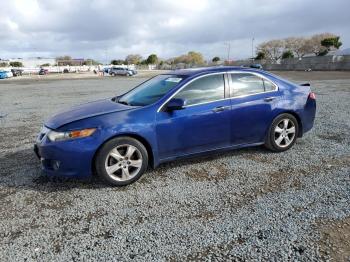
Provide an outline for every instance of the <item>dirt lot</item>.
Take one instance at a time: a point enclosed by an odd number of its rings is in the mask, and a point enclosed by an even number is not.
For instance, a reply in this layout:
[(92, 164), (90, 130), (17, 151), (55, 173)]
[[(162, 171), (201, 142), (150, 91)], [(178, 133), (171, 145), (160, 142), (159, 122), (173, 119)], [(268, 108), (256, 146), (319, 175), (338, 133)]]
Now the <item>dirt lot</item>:
[(39, 163), (32, 150), (32, 144), (44, 120), (54, 113), (73, 105), (122, 93), (145, 79), (142, 74), (135, 78), (93, 78), (62, 80), (47, 78), (21, 79), (0, 81), (0, 260), (4, 261), (113, 260), (196, 260), (211, 259), (301, 261), (320, 260), (349, 261), (350, 255), (350, 72), (280, 72), (284, 77), (297, 82), (310, 81), (317, 97), (317, 117), (314, 129), (299, 140), (292, 149), (284, 153), (276, 154), (259, 147), (234, 151), (204, 158), (167, 163), (154, 170), (149, 170), (139, 182), (125, 188), (114, 188), (106, 186), (95, 179), (89, 181), (63, 180), (51, 181), (41, 175)]

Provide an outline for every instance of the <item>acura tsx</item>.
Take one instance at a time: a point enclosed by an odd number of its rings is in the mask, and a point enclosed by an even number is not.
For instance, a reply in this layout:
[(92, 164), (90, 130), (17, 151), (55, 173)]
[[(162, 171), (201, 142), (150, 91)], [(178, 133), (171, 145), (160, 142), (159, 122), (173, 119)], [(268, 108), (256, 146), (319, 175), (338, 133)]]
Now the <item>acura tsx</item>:
[(41, 161), (43, 171), (50, 176), (87, 177), (95, 173), (110, 184), (120, 186), (129, 184), (140, 178), (148, 166), (155, 167), (162, 163), (180, 158), (243, 147), (263, 145), (274, 152), (282, 152), (292, 147), (296, 140), (313, 127), (316, 109), (315, 95), (311, 90), (309, 84), (297, 85), (265, 71), (239, 67), (212, 67), (186, 70), (177, 70), (156, 76), (144, 82), (122, 95), (81, 105), (55, 115), (44, 124), (34, 146), (34, 151)]

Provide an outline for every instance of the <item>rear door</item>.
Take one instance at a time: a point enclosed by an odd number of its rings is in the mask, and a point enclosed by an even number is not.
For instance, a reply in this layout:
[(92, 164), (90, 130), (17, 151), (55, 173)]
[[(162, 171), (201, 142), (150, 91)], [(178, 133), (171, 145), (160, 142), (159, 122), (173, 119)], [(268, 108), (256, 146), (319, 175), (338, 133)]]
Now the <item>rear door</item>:
[(259, 74), (247, 72), (233, 72), (228, 75), (230, 85), (231, 105), (231, 128), (232, 132), (231, 137), (231, 144), (236, 145), (251, 144), (263, 142), (268, 129), (273, 119), (273, 115), (272, 112), (279, 98), (278, 86)]

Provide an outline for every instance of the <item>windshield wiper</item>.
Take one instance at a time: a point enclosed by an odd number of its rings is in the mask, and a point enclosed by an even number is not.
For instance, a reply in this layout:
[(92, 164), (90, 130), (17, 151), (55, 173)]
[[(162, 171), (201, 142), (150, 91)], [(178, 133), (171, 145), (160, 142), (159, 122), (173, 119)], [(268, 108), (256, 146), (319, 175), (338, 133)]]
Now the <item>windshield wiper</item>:
[(118, 100), (117, 102), (121, 104), (128, 105), (129, 105), (126, 101), (122, 101)]

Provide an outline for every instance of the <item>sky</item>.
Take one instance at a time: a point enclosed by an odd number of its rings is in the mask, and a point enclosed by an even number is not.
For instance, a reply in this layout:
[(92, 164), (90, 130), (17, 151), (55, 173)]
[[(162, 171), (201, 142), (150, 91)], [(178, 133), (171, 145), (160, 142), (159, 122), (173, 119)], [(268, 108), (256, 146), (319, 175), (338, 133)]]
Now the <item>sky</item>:
[(69, 55), (75, 58), (91, 58), (101, 61), (116, 59), (123, 59), (129, 54), (140, 54), (145, 58), (152, 52), (165, 59), (183, 54), (189, 51), (199, 51), (208, 59), (217, 56), (227, 60), (228, 54), (228, 45), (230, 45), (230, 59), (235, 60), (250, 57), (254, 48), (260, 43), (267, 40), (283, 38), (291, 36), (309, 36), (316, 33), (330, 32), (340, 36), (344, 48), (350, 48), (350, 0), (238, 0), (117, 0), (2, 0), (0, 11), (0, 58), (55, 57), (65, 55)]

